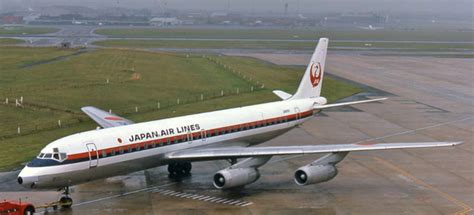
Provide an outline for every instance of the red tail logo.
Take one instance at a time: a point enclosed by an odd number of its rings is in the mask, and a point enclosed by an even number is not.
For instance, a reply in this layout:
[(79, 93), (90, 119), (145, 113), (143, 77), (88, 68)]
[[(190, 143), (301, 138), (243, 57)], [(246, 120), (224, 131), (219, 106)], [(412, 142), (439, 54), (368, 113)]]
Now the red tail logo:
[(314, 61), (311, 65), (310, 70), (310, 80), (313, 87), (314, 87), (318, 86), (321, 80), (321, 73), (322, 75), (321, 69), (321, 65), (318, 61), (318, 63), (314, 63)]

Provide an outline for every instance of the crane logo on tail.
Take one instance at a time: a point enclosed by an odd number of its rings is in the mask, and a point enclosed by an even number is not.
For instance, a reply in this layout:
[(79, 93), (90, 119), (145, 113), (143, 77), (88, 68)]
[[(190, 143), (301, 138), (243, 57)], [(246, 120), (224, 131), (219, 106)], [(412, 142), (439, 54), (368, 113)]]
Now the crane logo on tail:
[(314, 63), (314, 61), (311, 65), (310, 70), (310, 80), (313, 87), (314, 87), (318, 86), (321, 80), (321, 74), (322, 74), (321, 70), (321, 66), (320, 62)]

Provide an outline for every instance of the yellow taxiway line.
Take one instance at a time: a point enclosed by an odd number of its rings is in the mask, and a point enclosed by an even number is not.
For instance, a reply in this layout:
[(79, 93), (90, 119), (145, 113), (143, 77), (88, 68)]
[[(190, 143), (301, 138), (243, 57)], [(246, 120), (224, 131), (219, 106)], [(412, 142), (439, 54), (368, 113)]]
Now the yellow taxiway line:
[(398, 167), (394, 164), (380, 157), (374, 155), (373, 159), (394, 170), (418, 184), (438, 194), (449, 201), (463, 208), (463, 209), (454, 213), (456, 215), (464, 215), (473, 210), (473, 208), (461, 201), (452, 196), (447, 193), (442, 191), (437, 188), (432, 186), (425, 182), (417, 178), (411, 174), (404, 170)]

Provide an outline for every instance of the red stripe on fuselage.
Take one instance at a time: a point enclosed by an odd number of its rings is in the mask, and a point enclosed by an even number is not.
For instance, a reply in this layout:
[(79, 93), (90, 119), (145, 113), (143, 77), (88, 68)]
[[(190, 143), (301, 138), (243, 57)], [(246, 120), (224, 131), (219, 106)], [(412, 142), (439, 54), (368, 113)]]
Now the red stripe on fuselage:
[[(312, 110), (300, 113), (288, 115), (280, 117), (273, 118), (251, 122), (244, 123), (240, 124), (217, 128), (205, 130), (206, 133), (213, 133), (218, 132), (219, 135), (223, 130), (226, 131), (226, 135), (228, 133), (233, 129), (239, 130), (242, 127), (250, 127), (265, 123), (287, 119), (288, 120), (292, 120), (297, 118), (297, 114), (299, 119), (307, 117), (313, 114), (313, 110)], [(173, 144), (176, 139), (182, 139), (187, 137), (187, 134), (178, 135), (164, 138), (144, 141), (137, 143), (125, 145), (103, 149), (98, 149), (99, 153), (105, 150), (107, 154), (111, 153), (113, 151), (118, 151), (122, 150), (125, 151), (131, 148), (136, 149), (139, 144), (141, 148), (146, 144), (151, 145), (154, 143), (161, 144), (159, 143), (167, 144), (169, 138), (169, 143)], [(89, 152), (80, 153), (69, 155), (68, 156), (67, 160), (71, 160), (87, 158), (89, 157)], [(191, 133), (193, 138), (201, 135), (201, 131)]]

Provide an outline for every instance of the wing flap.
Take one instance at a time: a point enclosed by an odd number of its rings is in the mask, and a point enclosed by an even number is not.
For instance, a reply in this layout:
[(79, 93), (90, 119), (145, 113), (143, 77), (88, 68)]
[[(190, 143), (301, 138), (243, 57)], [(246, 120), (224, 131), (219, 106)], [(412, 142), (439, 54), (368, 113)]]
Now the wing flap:
[(81, 108), (82, 111), (103, 128), (107, 128), (133, 124), (134, 122), (130, 120), (124, 118), (97, 108), (92, 106), (89, 106)]
[(239, 158), (263, 156), (292, 155), (298, 155), (322, 153), (327, 153), (360, 151), (381, 150), (392, 149), (415, 148), (438, 147), (453, 146), (463, 143), (461, 142), (426, 142), (410, 143), (391, 143), (369, 144), (343, 144), (321, 145), (288, 146), (276, 146), (260, 147), (224, 148), (226, 147), (203, 149), (179, 151), (170, 153), (166, 156), (167, 159), (176, 160), (210, 160), (234, 158)]

